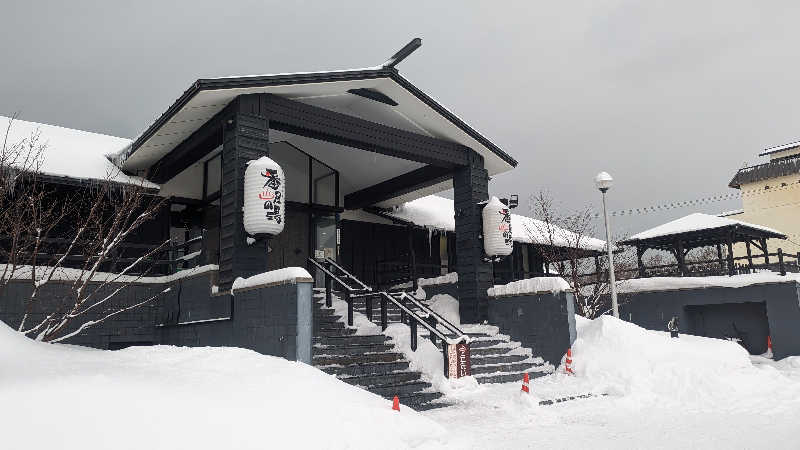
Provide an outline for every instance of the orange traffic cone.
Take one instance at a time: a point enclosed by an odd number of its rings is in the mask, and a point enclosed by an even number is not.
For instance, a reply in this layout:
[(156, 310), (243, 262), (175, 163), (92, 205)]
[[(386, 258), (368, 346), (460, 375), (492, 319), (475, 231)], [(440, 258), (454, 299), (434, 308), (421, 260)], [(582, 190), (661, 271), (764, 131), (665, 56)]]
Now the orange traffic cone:
[(524, 373), (521, 391), (525, 393), (529, 393), (529, 375), (528, 373)]
[(771, 358), (773, 357), (773, 347), (771, 339), (771, 336), (768, 335), (767, 340), (767, 351), (765, 355), (766, 357)]
[(399, 400), (398, 396), (394, 396), (392, 410), (400, 411), (400, 407)]
[(574, 375), (574, 373), (571, 367), (572, 363), (572, 356), (571, 349), (570, 347), (567, 351), (565, 362), (565, 372), (568, 374)]

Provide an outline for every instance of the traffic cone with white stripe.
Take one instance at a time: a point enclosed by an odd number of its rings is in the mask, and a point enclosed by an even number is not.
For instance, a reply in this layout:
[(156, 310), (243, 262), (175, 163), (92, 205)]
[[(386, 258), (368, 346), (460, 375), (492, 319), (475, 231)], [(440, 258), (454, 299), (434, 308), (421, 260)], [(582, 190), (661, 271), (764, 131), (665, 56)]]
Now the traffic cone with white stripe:
[(768, 334), (767, 341), (767, 352), (763, 355), (768, 358), (773, 358), (773, 347), (770, 334), (769, 336)]
[(565, 362), (565, 373), (569, 374), (570, 375), (574, 375), (574, 373), (571, 366), (572, 366), (572, 355), (571, 348), (569, 348), (566, 355)]
[(524, 372), (522, 385), (521, 392), (528, 394), (530, 393), (529, 386), (529, 374)]

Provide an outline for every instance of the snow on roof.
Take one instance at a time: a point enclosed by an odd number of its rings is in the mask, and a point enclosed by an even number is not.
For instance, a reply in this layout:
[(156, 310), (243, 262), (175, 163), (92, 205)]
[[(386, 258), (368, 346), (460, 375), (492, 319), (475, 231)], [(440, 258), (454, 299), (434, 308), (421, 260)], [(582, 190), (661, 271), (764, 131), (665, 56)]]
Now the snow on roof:
[[(46, 144), (41, 172), (52, 176), (86, 180), (104, 180), (109, 178), (113, 181), (130, 184), (141, 184), (146, 187), (158, 188), (158, 186), (137, 177), (131, 177), (122, 172), (105, 156), (119, 151), (131, 143), (128, 139), (51, 125), (14, 119), (9, 130), (8, 141), (9, 146), (30, 138), (35, 133), (39, 133), (38, 144)], [(4, 133), (11, 118), (0, 116), (0, 124), (2, 124)]]
[(790, 282), (800, 282), (800, 274), (788, 273), (784, 276), (774, 272), (760, 272), (756, 273), (728, 276), (686, 277), (657, 277), (623, 280), (617, 282), (617, 292), (622, 293), (629, 293), (672, 290), (721, 287), (736, 288), (760, 284)]
[(800, 141), (795, 141), (795, 142), (768, 148), (758, 155), (761, 156), (765, 156), (779, 151), (791, 149), (795, 148), (800, 147)]
[[(580, 237), (575, 233), (550, 224), (551, 232), (547, 232), (549, 226), (544, 222), (524, 216), (512, 214), (512, 234), (515, 242), (532, 244), (553, 245), (560, 247), (573, 247), (578, 243), (580, 248), (587, 250), (603, 251), (605, 247), (605, 241), (587, 236)], [(436, 195), (430, 195), (404, 204), (399, 206), (388, 214), (392, 216), (422, 226), (454, 232), (455, 226), (453, 201)]]
[(741, 209), (737, 209), (735, 210), (731, 210), (722, 212), (716, 215), (719, 217), (726, 217), (734, 215), (743, 214), (745, 210)]
[(631, 236), (627, 241), (632, 241), (649, 239), (703, 230), (710, 230), (737, 225), (780, 235), (784, 234), (771, 228), (731, 219), (702, 213), (694, 213)]

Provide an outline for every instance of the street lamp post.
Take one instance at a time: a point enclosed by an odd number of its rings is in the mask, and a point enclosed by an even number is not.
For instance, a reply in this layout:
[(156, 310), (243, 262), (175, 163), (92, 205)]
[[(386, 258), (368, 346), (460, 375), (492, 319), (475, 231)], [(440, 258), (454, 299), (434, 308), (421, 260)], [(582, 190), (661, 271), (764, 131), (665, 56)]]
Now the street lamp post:
[(614, 317), (619, 318), (619, 314), (616, 287), (611, 235), (610, 224), (606, 203), (606, 193), (611, 187), (613, 183), (613, 178), (606, 172), (600, 172), (595, 178), (595, 184), (602, 194), (602, 198), (606, 233), (606, 242), (609, 267), (609, 271), (610, 291), (612, 303), (612, 310)]

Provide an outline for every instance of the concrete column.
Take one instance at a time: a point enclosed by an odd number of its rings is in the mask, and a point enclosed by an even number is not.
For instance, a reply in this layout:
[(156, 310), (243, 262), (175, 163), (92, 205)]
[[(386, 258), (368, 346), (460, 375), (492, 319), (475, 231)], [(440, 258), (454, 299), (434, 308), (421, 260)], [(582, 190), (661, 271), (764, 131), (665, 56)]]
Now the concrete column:
[(247, 161), (269, 155), (268, 138), (268, 119), (259, 115), (259, 96), (255, 95), (239, 96), (232, 106), (230, 115), (223, 124), (222, 177), (220, 204), (221, 213), (220, 242), (219, 285), (221, 291), (229, 289), (236, 277), (248, 277), (267, 270), (267, 240), (261, 239), (251, 245), (247, 244), (247, 236), (243, 224), (243, 202), (244, 176)]
[(462, 323), (479, 323), (488, 319), (488, 297), (487, 290), (492, 284), (492, 264), (484, 259), (482, 236), (482, 202), (488, 201), (488, 174), (483, 165), (483, 158), (475, 152), (471, 152), (468, 165), (455, 170), (453, 177), (456, 245), (457, 260), (459, 307)]

